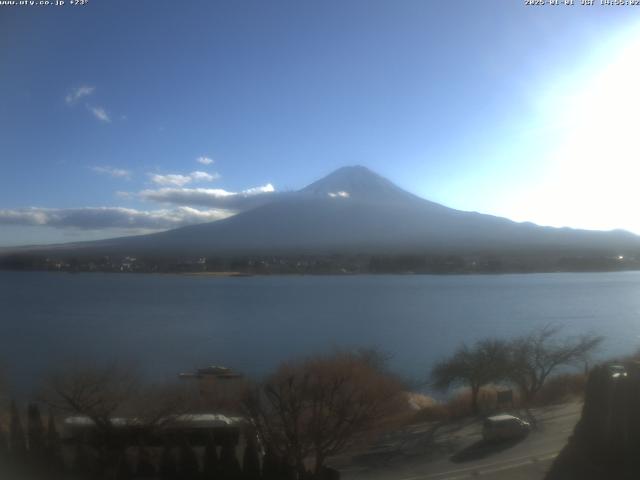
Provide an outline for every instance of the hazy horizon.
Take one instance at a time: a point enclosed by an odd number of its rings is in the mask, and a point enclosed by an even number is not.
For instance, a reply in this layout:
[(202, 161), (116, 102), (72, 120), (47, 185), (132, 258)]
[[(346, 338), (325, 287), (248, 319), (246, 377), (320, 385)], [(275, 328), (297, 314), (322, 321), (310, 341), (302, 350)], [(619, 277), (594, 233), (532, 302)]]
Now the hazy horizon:
[(291, 1), (231, 3), (201, 2), (157, 8), (157, 2), (139, 0), (44, 8), (2, 8), (0, 20), (4, 41), (0, 53), (7, 68), (0, 82), (2, 176), (0, 180), (0, 246), (72, 242), (152, 232), (224, 218), (238, 211), (231, 199), (300, 189), (343, 165), (362, 164), (418, 196), (458, 210), (474, 211), (545, 226), (640, 232), (636, 214), (634, 119), (640, 100), (633, 87), (640, 78), (640, 62), (634, 52), (640, 44), (640, 24), (627, 9), (598, 6), (527, 8), (519, 2), (459, 2), (454, 5), (410, 1), (400, 4), (382, 1), (306, 4)]
[[(153, 229), (109, 229), (89, 231), (86, 238), (51, 243), (33, 244), (4, 245), (0, 242), (0, 250), (5, 250), (15, 248), (36, 246), (71, 244), (86, 241), (109, 239), (131, 236), (144, 235), (158, 231)], [(229, 204), (235, 206), (237, 213), (233, 213), (211, 221), (216, 221), (236, 215), (255, 208), (253, 204), (254, 195), (248, 194), (246, 195), (238, 195), (236, 199), (228, 197), (230, 200)], [(89, 209), (69, 209), (65, 212), (57, 212), (51, 209), (51, 215), (59, 217), (62, 222), (74, 222), (76, 218), (85, 215), (91, 215), (95, 209), (87, 208)], [(275, 194), (275, 198), (271, 200), (265, 199), (266, 202), (281, 200), (286, 197), (277, 195), (281, 193), (287, 194), (300, 193), (304, 194), (304, 189), (312, 184), (302, 186), (302, 188), (285, 192), (263, 192), (268, 193)], [(351, 196), (351, 192), (343, 191), (330, 193), (331, 196), (340, 197), (340, 201), (349, 201)], [(336, 173), (338, 170), (359, 168), (363, 167), (369, 170), (368, 167), (359, 165), (342, 167), (317, 181), (325, 181), (332, 173)], [(622, 229), (601, 230), (591, 229), (585, 229), (588, 231), (625, 231)], [(179, 225), (168, 229), (180, 228), (182, 226)], [(518, 223), (532, 223), (525, 220)], [(548, 227), (544, 225), (537, 225), (543, 227)], [(376, 172), (372, 173), (376, 176)]]

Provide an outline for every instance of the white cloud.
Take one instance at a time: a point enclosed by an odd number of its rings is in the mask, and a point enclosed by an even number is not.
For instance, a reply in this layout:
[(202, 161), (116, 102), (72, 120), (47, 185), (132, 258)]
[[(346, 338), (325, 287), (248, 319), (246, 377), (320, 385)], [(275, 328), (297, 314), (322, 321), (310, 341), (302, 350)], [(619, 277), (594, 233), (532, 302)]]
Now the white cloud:
[[(0, 209), (0, 225), (31, 226), (46, 227), (66, 232), (91, 231), (105, 238), (116, 235), (126, 235), (155, 232), (195, 224), (214, 221), (229, 217), (241, 211), (267, 203), (284, 194), (275, 192), (272, 183), (236, 192), (228, 191), (223, 189), (187, 188), (165, 188), (134, 193), (118, 191), (115, 195), (120, 198), (139, 198), (171, 205), (174, 207), (146, 210), (118, 207), (87, 207), (62, 209), (37, 207), (13, 209)], [(92, 167), (105, 170), (98, 172), (111, 174), (111, 167)], [(194, 208), (195, 204), (206, 208)]]
[(13, 225), (47, 226), (58, 228), (74, 228), (86, 230), (95, 230), (116, 228), (123, 229), (132, 229), (164, 230), (194, 224), (214, 221), (231, 216), (231, 212), (219, 209), (200, 210), (190, 207), (182, 206), (177, 208), (146, 211), (119, 207), (91, 207), (64, 209), (36, 208), (37, 207), (9, 210), (0, 210), (0, 224)]
[(190, 183), (192, 179), (188, 175), (174, 174), (160, 175), (162, 174), (150, 174), (151, 181), (158, 185), (169, 185), (182, 186)]
[[(65, 100), (68, 105), (72, 106), (78, 103), (83, 98), (93, 95), (96, 87), (84, 85), (73, 89), (66, 95)], [(86, 108), (93, 114), (95, 118), (103, 122), (109, 123), (111, 122), (111, 118), (104, 107), (92, 105), (85, 103)]]
[(266, 203), (274, 199), (274, 195), (281, 195), (276, 192), (272, 184), (267, 184), (262, 186), (251, 188), (238, 192), (233, 192), (222, 189), (192, 188), (163, 188), (155, 190), (151, 189), (141, 191), (138, 195), (143, 199), (163, 203), (181, 205), (195, 205), (219, 208), (224, 208), (236, 211), (244, 210), (250, 208)]
[(343, 191), (338, 191), (336, 192), (329, 192), (328, 195), (329, 197), (334, 198), (349, 198), (350, 196), (349, 192)]
[(241, 191), (239, 195), (256, 195), (275, 192), (275, 190), (274, 186), (270, 183), (267, 184), (262, 186), (261, 186), (250, 188), (246, 190)]
[(84, 85), (74, 89), (66, 95), (65, 100), (67, 104), (71, 105), (75, 103), (80, 99), (87, 96), (91, 95), (94, 91), (96, 87)]
[(97, 119), (104, 122), (109, 123), (111, 122), (110, 116), (107, 113), (104, 108), (97, 106), (91, 106), (87, 105), (87, 107), (93, 114)]
[(196, 159), (196, 161), (199, 163), (203, 165), (210, 165), (214, 163), (214, 160), (206, 156), (201, 156)]
[(206, 173), (208, 172), (199, 171), (195, 171), (190, 174), (190, 176), (193, 181), (212, 181), (217, 179), (221, 176), (220, 175), (216, 173), (212, 174)]
[(119, 178), (130, 179), (132, 175), (130, 171), (125, 169), (115, 168), (108, 166), (94, 166), (89, 168), (96, 173), (112, 176), (110, 177)]
[(168, 174), (164, 175), (160, 174), (150, 174), (151, 181), (157, 185), (166, 186), (174, 186), (181, 187), (192, 182), (213, 181), (221, 177), (216, 173), (211, 174), (201, 171), (194, 171), (187, 175), (177, 174)]

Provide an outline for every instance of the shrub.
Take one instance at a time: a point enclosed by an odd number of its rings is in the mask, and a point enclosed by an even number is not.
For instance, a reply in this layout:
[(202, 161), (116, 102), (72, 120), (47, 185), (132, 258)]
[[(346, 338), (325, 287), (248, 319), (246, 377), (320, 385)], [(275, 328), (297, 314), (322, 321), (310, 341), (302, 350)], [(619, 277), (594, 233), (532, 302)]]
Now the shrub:
[(583, 395), (586, 383), (586, 377), (584, 373), (574, 374), (567, 373), (555, 376), (549, 379), (537, 395), (535, 405), (545, 405), (562, 403), (572, 399)]

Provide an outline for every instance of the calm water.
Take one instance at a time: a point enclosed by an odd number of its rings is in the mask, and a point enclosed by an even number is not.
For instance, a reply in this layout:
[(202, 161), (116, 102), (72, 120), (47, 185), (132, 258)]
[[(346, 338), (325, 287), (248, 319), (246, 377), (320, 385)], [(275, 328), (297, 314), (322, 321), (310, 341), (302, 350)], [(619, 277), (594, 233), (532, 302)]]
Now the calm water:
[(0, 272), (0, 354), (15, 386), (23, 390), (32, 388), (42, 373), (71, 361), (123, 359), (134, 362), (152, 377), (171, 377), (181, 371), (210, 364), (224, 364), (255, 375), (267, 372), (283, 359), (309, 354), (337, 346), (378, 346), (394, 354), (393, 368), (414, 379), (424, 378), (431, 364), (461, 343), (492, 335), (511, 336), (548, 323), (563, 325), (568, 335), (593, 330), (607, 337), (601, 355), (631, 352), (640, 346), (640, 272), (622, 273), (467, 276), (300, 276), (225, 278), (167, 275), (27, 273)]

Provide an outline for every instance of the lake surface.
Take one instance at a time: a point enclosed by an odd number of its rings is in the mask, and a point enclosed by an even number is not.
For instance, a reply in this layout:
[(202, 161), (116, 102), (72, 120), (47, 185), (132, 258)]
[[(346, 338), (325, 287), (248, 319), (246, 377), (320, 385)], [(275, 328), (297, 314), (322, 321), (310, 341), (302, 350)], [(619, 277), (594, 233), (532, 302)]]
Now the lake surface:
[(263, 375), (283, 360), (339, 347), (376, 346), (393, 353), (392, 367), (401, 374), (417, 380), (425, 378), (433, 362), (451, 353), (460, 343), (496, 335), (509, 337), (549, 323), (561, 325), (569, 336), (592, 330), (607, 337), (600, 356), (629, 353), (640, 347), (640, 272), (606, 273), (451, 276), (286, 276), (230, 278), (171, 275), (21, 272), (0, 272), (0, 357), (15, 387), (24, 392), (34, 387), (43, 373), (70, 362), (116, 360), (136, 363), (140, 369), (153, 378), (172, 378), (179, 372), (212, 364), (226, 365), (253, 375)]

